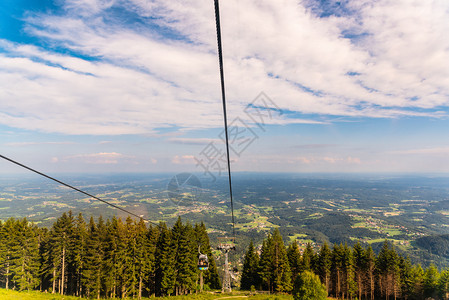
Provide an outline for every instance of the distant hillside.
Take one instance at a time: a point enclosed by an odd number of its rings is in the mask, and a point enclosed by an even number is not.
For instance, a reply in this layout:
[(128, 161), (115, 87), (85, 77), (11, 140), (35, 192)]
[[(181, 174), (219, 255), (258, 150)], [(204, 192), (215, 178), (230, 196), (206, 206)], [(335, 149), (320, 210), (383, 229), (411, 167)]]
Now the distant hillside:
[(427, 236), (419, 238), (415, 241), (417, 245), (418, 246), (428, 251), (432, 254), (449, 258), (449, 234), (444, 234), (446, 235), (439, 235)]

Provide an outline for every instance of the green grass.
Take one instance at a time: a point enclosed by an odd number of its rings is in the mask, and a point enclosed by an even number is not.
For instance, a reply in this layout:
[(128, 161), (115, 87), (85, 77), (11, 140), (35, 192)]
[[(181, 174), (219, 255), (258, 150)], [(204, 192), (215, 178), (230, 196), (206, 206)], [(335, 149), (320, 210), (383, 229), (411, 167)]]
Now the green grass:
[(61, 295), (44, 293), (36, 291), (29, 291), (31, 292), (24, 291), (20, 292), (11, 290), (7, 290), (2, 288), (1, 290), (0, 288), (0, 299), (19, 300), (59, 300), (59, 299), (70, 300), (80, 299), (80, 298), (72, 296), (63, 296)]
[[(183, 296), (178, 296), (155, 298), (149, 298), (156, 300), (205, 300), (222, 299), (232, 299), (269, 300), (291, 300), (294, 298), (290, 295), (251, 295), (247, 292), (237, 292), (239, 291), (229, 294), (211, 293), (195, 294)], [(56, 294), (51, 294), (34, 291), (29, 292), (25, 291), (20, 292), (11, 290), (0, 289), (0, 299), (23, 300), (71, 300), (80, 299), (79, 297), (71, 296), (64, 296)], [(87, 299), (86, 297), (81, 299)], [(145, 299), (150, 299), (148, 298), (142, 298)]]

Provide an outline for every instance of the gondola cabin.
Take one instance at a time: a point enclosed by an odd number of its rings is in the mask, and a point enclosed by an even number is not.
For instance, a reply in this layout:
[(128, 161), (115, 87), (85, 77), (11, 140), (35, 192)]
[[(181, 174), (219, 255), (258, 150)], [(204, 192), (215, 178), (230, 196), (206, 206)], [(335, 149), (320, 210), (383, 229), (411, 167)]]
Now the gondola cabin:
[(207, 255), (203, 254), (200, 254), (198, 260), (198, 269), (201, 270), (207, 270), (209, 266), (208, 258)]

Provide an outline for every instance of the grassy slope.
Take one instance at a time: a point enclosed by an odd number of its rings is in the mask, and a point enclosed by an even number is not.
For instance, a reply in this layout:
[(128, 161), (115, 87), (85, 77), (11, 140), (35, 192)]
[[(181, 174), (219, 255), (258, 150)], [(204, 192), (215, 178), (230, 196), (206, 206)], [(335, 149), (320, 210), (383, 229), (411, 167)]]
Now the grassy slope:
[[(156, 300), (160, 299), (161, 300), (210, 300), (222, 298), (225, 299), (233, 299), (237, 300), (241, 299), (260, 300), (292, 300), (294, 297), (287, 295), (260, 295), (244, 297), (248, 295), (247, 293), (234, 292), (232, 295), (226, 294), (223, 295), (219, 294), (208, 294), (180, 296), (175, 297), (155, 298), (151, 298)], [(22, 292), (14, 291), (10, 290), (0, 289), (0, 299), (23, 300), (57, 300), (61, 299), (68, 300), (79, 300), (80, 298), (72, 296), (67, 296), (55, 295), (34, 291), (28, 292), (24, 291)]]

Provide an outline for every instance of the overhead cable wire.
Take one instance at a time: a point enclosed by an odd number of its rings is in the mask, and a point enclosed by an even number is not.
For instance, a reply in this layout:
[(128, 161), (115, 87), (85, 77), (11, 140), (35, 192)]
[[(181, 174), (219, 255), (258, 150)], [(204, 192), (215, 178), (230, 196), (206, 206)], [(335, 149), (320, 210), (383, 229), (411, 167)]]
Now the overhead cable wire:
[(235, 241), (235, 222), (233, 204), (233, 194), (232, 189), (231, 170), (230, 161), (229, 144), (228, 131), (225, 92), (224, 72), (223, 65), (222, 49), (221, 32), (220, 17), (219, 8), (219, 0), (214, 0), (215, 12), (216, 29), (218, 50), (219, 63), (221, 86), (221, 92), (223, 107), (224, 122), (225, 138), (226, 143), (227, 163), (228, 171), (229, 189), (231, 209), (232, 225), (232, 232)]
[(147, 222), (159, 227), (160, 225), (156, 223), (142, 217), (125, 209), (120, 207), (100, 198), (93, 195), (73, 186), (55, 178), (45, 174), (32, 168), (0, 154), (0, 158), (1, 158), (19, 166), (40, 175), (58, 183), (71, 189), (90, 197), (94, 199), (104, 203), (110, 206), (142, 220), (145, 222)]

